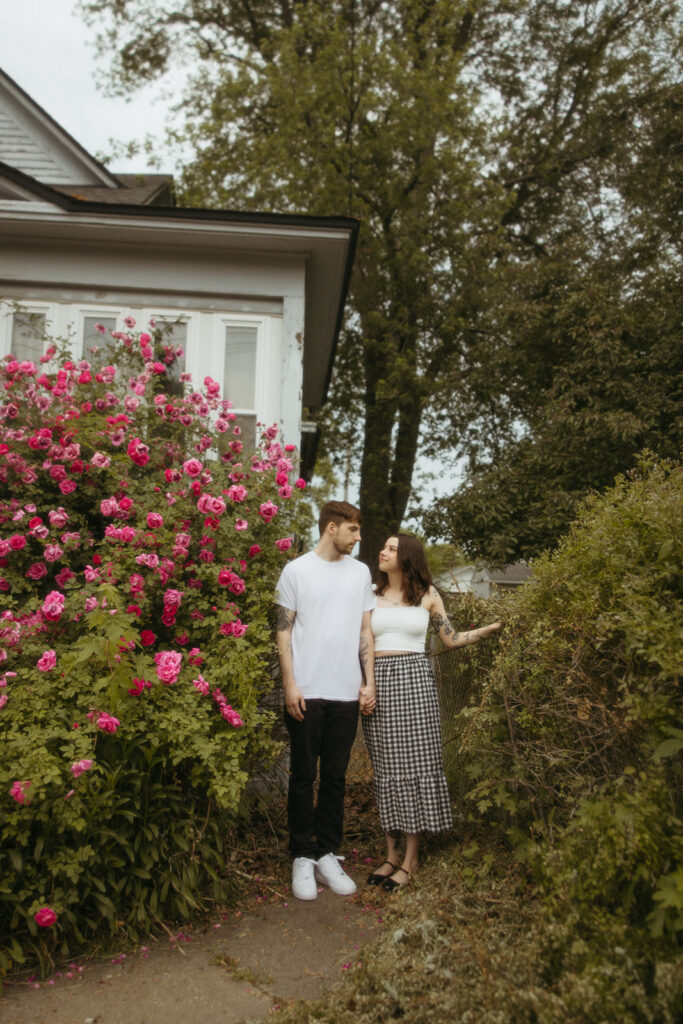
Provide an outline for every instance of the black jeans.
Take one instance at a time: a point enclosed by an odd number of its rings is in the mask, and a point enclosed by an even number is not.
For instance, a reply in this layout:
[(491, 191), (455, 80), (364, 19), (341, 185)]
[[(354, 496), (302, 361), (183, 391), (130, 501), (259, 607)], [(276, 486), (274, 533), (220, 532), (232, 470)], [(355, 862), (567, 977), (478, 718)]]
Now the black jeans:
[[(288, 799), (288, 817), (290, 836), (290, 851), (294, 858), (304, 856), (316, 859), (328, 853), (336, 853), (342, 841), (344, 812), (345, 778), (351, 750), (356, 735), (359, 707), (358, 701), (342, 701), (307, 698), (303, 721), (297, 721), (285, 711), (285, 720), (290, 739), (291, 753)], [(320, 780), (317, 802), (314, 806), (313, 789), (320, 760)]]

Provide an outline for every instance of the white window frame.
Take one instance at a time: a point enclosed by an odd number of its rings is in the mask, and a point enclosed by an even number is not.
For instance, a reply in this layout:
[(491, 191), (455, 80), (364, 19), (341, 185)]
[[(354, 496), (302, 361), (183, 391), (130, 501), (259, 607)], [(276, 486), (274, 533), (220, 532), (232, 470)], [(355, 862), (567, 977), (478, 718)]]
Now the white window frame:
[[(76, 361), (89, 357), (82, 349), (85, 317), (116, 319), (116, 331), (125, 331), (124, 317), (133, 316), (136, 322), (135, 330), (146, 330), (150, 319), (181, 320), (187, 324), (185, 368), (192, 376), (193, 387), (200, 389), (206, 376), (210, 376), (223, 387), (226, 327), (256, 327), (256, 339), (254, 408), (234, 405), (235, 414), (255, 415), (257, 421), (263, 422), (269, 417), (276, 423), (281, 415), (280, 383), (283, 318), (282, 313), (260, 313), (205, 311), (182, 308), (156, 307), (86, 302), (67, 303), (17, 299), (17, 305), (27, 312), (45, 314), (47, 334), (56, 337), (70, 337), (72, 342), (72, 358)], [(0, 299), (0, 358), (11, 351), (13, 299)]]

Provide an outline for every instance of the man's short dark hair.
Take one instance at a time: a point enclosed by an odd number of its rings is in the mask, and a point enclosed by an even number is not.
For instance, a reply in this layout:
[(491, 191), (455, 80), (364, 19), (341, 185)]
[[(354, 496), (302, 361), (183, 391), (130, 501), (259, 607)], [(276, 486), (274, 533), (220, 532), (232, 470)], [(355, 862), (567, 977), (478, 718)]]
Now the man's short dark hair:
[(362, 518), (360, 510), (355, 506), (345, 501), (330, 501), (321, 508), (318, 522), (320, 537), (323, 534), (327, 526), (331, 521), (338, 525), (345, 521), (356, 522), (360, 527), (362, 524)]

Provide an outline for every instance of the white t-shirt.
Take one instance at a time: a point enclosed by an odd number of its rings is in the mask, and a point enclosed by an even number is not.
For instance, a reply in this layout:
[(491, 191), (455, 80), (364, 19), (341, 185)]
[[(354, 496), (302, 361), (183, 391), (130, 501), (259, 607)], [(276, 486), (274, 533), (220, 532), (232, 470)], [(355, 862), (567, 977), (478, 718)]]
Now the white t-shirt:
[(292, 633), (293, 668), (295, 682), (305, 698), (349, 701), (357, 700), (362, 679), (359, 655), (360, 633), (363, 613), (374, 609), (376, 599), (372, 589), (369, 569), (366, 565), (347, 555), (336, 561), (326, 561), (312, 551), (289, 562), (284, 568), (277, 585), (275, 599), (278, 604), (296, 612)]

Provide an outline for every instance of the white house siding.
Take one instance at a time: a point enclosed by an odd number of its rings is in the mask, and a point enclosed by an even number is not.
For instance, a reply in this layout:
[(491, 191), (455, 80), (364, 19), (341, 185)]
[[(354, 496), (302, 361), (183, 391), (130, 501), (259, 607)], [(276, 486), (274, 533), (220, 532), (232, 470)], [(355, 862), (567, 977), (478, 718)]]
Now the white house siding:
[(9, 78), (0, 71), (0, 160), (45, 184), (62, 185), (112, 185), (111, 175), (88, 154)]

